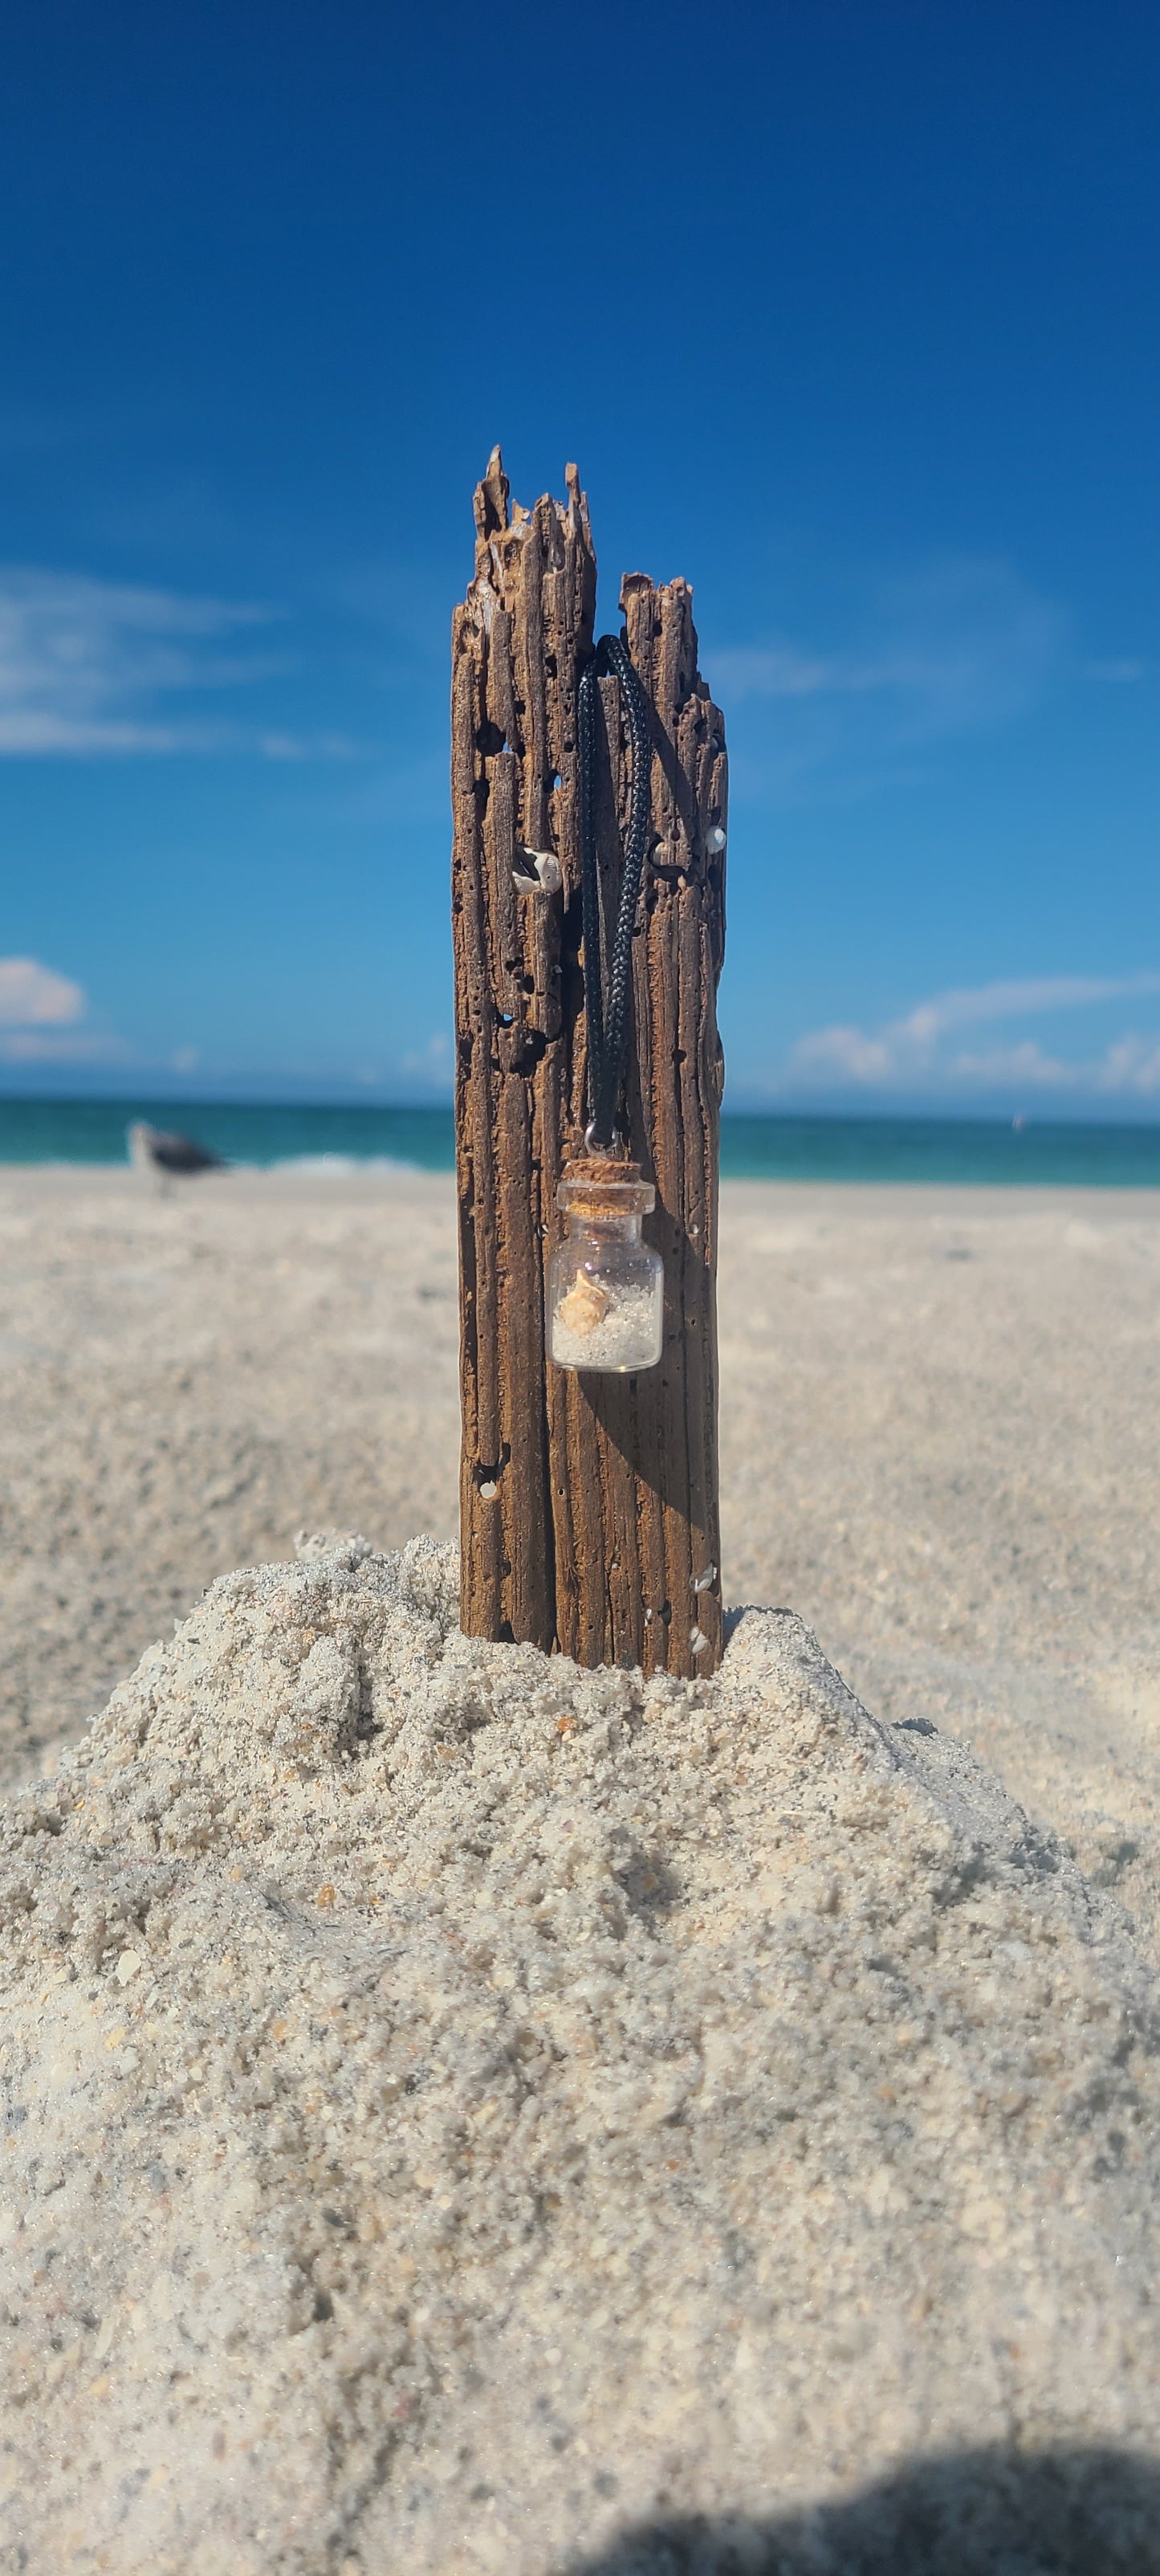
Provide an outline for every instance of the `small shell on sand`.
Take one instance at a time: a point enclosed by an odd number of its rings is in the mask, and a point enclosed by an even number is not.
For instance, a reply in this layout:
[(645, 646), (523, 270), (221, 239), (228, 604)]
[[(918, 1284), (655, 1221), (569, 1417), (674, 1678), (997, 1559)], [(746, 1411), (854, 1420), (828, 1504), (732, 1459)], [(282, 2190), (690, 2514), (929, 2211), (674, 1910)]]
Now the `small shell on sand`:
[(583, 1271), (577, 1273), (573, 1287), (559, 1303), (557, 1310), (558, 1317), (569, 1332), (583, 1336), (592, 1333), (607, 1315), (612, 1302), (609, 1292)]

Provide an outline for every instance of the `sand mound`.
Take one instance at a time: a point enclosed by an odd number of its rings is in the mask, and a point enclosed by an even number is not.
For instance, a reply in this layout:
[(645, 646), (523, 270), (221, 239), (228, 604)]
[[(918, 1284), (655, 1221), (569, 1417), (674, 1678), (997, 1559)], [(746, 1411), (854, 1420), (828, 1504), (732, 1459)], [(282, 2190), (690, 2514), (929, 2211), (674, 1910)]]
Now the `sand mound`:
[[(168, 1647), (154, 1647), (58, 1774), (3, 1809), (4, 2098), (2, 2564), (188, 2576), (500, 2570), (535, 2576), (578, 2565), (759, 2565), (761, 2522), (959, 2445), (1149, 2445), (1160, 2413), (1160, 2335), (1149, 2299), (1158, 2082), (1149, 1992), (1121, 1918), (972, 1763), (934, 1734), (877, 1726), (788, 1613), (746, 1612), (716, 1683), (661, 1683), (466, 1641), (454, 1629), (454, 1559), (424, 1540), (387, 1559), (356, 1542), (219, 1581)], [(692, 2556), (612, 2555), (628, 2525), (732, 2514), (739, 2556), (702, 2534)], [(799, 2516), (777, 2566), (838, 2567), (820, 2524)]]

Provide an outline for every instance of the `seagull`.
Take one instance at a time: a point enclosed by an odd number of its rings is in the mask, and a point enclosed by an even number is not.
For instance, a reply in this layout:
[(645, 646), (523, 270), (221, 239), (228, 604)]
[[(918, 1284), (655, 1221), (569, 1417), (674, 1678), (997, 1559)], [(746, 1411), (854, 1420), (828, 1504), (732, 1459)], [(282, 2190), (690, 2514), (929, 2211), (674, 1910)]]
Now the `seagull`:
[(211, 1170), (228, 1169), (225, 1159), (184, 1134), (157, 1130), (145, 1122), (137, 1121), (128, 1126), (127, 1137), (130, 1161), (137, 1170), (156, 1173), (164, 1187), (172, 1175), (188, 1176)]

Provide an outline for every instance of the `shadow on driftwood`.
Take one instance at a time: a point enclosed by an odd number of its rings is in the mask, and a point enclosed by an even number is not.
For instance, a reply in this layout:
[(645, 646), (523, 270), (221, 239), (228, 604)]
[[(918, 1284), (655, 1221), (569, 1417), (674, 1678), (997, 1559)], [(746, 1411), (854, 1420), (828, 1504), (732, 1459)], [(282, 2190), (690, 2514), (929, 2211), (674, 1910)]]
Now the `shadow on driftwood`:
[[(708, 1266), (663, 1208), (653, 1222), (646, 1222), (646, 1236), (663, 1255), (668, 1283), (680, 1282), (679, 1298), (669, 1297), (666, 1307), (665, 1349), (659, 1366), (631, 1377), (582, 1371), (577, 1374), (582, 1396), (613, 1447), (660, 1500), (682, 1515), (688, 1507), (691, 1484), (695, 1508), (706, 1506), (704, 1463), (697, 1451), (693, 1453), (701, 1472), (690, 1475), (690, 1461), (684, 1443), (674, 1448), (665, 1435), (671, 1429), (673, 1380), (683, 1377), (686, 1361), (683, 1316), (698, 1324), (714, 1291)], [(696, 1404), (687, 1395), (677, 1418), (685, 1422)]]
[(849, 2500), (759, 2522), (727, 2515), (658, 2520), (631, 2530), (598, 2557), (572, 2562), (570, 2576), (1160, 2576), (1160, 2462), (1109, 2450), (1056, 2450), (1025, 2456), (997, 2448), (973, 2450), (916, 2463)]

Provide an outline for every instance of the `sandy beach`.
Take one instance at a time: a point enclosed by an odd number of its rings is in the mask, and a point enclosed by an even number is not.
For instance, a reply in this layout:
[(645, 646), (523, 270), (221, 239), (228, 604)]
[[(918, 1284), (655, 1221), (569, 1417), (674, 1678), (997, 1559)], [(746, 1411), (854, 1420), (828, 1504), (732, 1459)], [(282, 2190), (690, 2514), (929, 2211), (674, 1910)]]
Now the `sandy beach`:
[[(1151, 1194), (727, 1183), (723, 1191), (720, 1303), (725, 1598), (788, 1606), (804, 1617), (865, 1703), (887, 1719), (924, 1718), (966, 1740), (1032, 1814), (1069, 1837), (1083, 1864), (1149, 1920), (1160, 1906), (1160, 1536), (1155, 1508), (1155, 1422), (1160, 1349), (1160, 1200)], [(290, 1554), (297, 1529), (361, 1530), (380, 1547), (455, 1534), (457, 1438), (455, 1239), (451, 1182), (439, 1176), (339, 1177), (234, 1172), (158, 1198), (127, 1172), (0, 1171), (0, 1762), (12, 1777), (83, 1720), (221, 1572)]]
[(441, 1179), (232, 1175), (163, 1200), (120, 1174), (9, 1173), (2, 1179), (5, 1797), (0, 1803), (0, 2420), (0, 2568), (57, 2576), (737, 2576), (1155, 2576), (1157, 2548), (1160, 1847), (1153, 1490), (1160, 1205), (1139, 1197), (734, 1186), (724, 1193), (721, 1316), (726, 1598), (739, 1607), (719, 1676), (681, 1684), (464, 1640), (455, 1621), (456, 1305), (451, 1187)]

